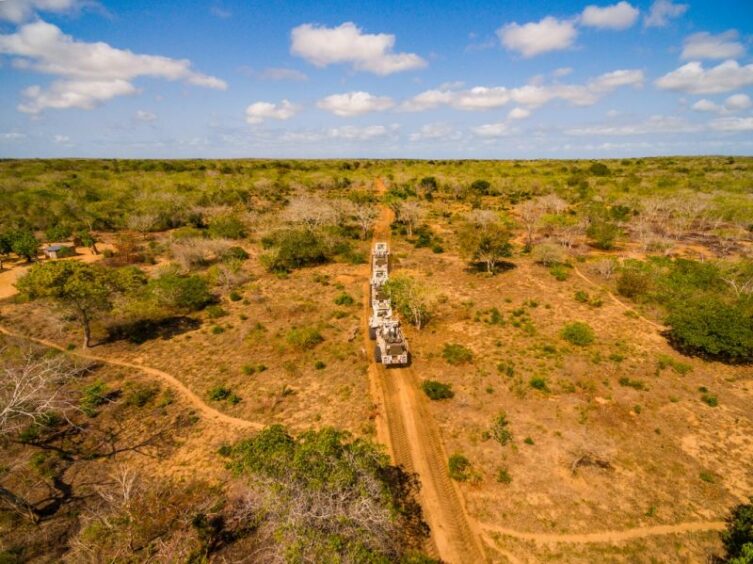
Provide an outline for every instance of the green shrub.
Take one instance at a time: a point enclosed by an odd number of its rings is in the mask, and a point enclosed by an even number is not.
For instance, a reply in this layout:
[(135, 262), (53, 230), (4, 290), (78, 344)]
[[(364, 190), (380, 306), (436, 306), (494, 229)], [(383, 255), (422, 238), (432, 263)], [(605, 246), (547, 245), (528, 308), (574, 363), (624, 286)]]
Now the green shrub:
[(222, 253), (220, 257), (222, 261), (242, 261), (246, 260), (250, 258), (248, 253), (242, 247), (236, 246), (232, 246), (227, 249)]
[(491, 435), (500, 445), (505, 446), (512, 440), (512, 433), (509, 429), (509, 423), (504, 412), (501, 412), (495, 420), (491, 429)]
[(713, 483), (717, 480), (716, 479), (715, 475), (711, 472), (706, 470), (702, 470), (699, 474), (700, 479), (705, 482), (709, 483)]
[(129, 383), (124, 386), (124, 403), (129, 406), (139, 407), (140, 408), (145, 406), (156, 398), (160, 391), (160, 385), (155, 383), (149, 384), (133, 383)]
[(667, 323), (670, 327), (670, 341), (676, 348), (687, 354), (693, 354), (712, 359), (735, 363), (753, 362), (753, 317), (749, 307), (744, 306), (742, 302), (729, 304), (710, 297), (696, 299), (680, 304), (671, 312), (667, 319)]
[(212, 218), (209, 223), (208, 231), (210, 236), (216, 238), (237, 239), (241, 239), (246, 236), (245, 225), (239, 218), (233, 215), (223, 215)]
[(594, 342), (595, 336), (593, 329), (588, 324), (581, 322), (574, 322), (565, 326), (561, 332), (561, 337), (573, 345), (580, 346), (586, 346)]
[(717, 407), (719, 402), (717, 397), (718, 396), (706, 393), (702, 395), (701, 400), (709, 406), (712, 407)]
[(587, 229), (586, 234), (591, 240), (593, 245), (597, 248), (605, 250), (610, 250), (614, 248), (616, 241), (620, 234), (620, 229), (616, 224), (606, 221), (596, 221), (591, 223)]
[(663, 370), (669, 367), (675, 372), (680, 375), (684, 375), (692, 371), (692, 366), (674, 359), (670, 356), (661, 354), (658, 358), (657, 363), (658, 370)]
[(295, 269), (326, 263), (330, 260), (331, 251), (322, 238), (312, 231), (305, 229), (291, 229), (279, 233), (270, 241), (275, 248), (273, 253), (265, 255), (261, 258), (267, 269), (273, 272), (289, 272)]
[(473, 353), (467, 348), (459, 344), (451, 344), (449, 343), (444, 345), (442, 353), (443, 358), (451, 365), (460, 365), (470, 363), (473, 359)]
[(589, 296), (587, 292), (583, 291), (577, 291), (575, 294), (575, 300), (579, 302), (580, 303), (588, 303), (589, 301)]
[(498, 469), (497, 476), (497, 483), (509, 484), (512, 482), (512, 478), (507, 469), (503, 467)]
[(467, 481), (470, 477), (471, 463), (463, 454), (454, 454), (449, 457), (448, 464), (449, 476), (456, 481)]
[(550, 266), (549, 269), (550, 274), (558, 281), (564, 281), (568, 279), (570, 274), (568, 267), (564, 264), (557, 263)]
[(83, 388), (80, 403), (81, 410), (89, 417), (94, 417), (96, 414), (96, 408), (101, 406), (107, 402), (109, 391), (105, 383), (101, 381), (98, 381)]
[(309, 327), (304, 327), (302, 328), (294, 328), (289, 331), (286, 337), (287, 342), (294, 347), (301, 350), (308, 350), (313, 348), (324, 340), (323, 337), (317, 329)]
[(544, 392), (548, 392), (549, 390), (547, 383), (545, 378), (541, 377), (532, 377), (529, 382), (530, 386), (535, 389)]
[(208, 396), (211, 401), (226, 401), (232, 404), (236, 404), (241, 401), (240, 397), (235, 394), (232, 390), (228, 388), (223, 385), (219, 385), (210, 389)]
[(314, 367), (317, 370), (321, 370), (325, 368), (326, 368), (326, 364), (323, 361), (319, 360), (315, 362)]
[(218, 335), (224, 333), (225, 329), (223, 327), (216, 325), (214, 325), (211, 329), (211, 333), (215, 335)]
[(354, 299), (347, 293), (344, 292), (340, 294), (335, 298), (335, 305), (351, 305), (354, 303)]
[(455, 396), (451, 385), (432, 380), (424, 380), (421, 385), (422, 389), (429, 398), (433, 400), (438, 400), (449, 399)]
[(524, 440), (524, 443), (528, 445), (533, 445), (535, 444), (534, 440), (530, 437), (526, 437)]
[(218, 305), (211, 305), (206, 308), (207, 315), (211, 319), (215, 319), (229, 315), (228, 312)]
[(623, 296), (632, 299), (637, 299), (646, 295), (652, 287), (652, 279), (650, 273), (635, 269), (625, 269), (620, 274), (617, 280), (616, 287), (618, 293)]
[(173, 272), (168, 272), (148, 282), (147, 289), (148, 294), (160, 305), (176, 310), (190, 312), (199, 310), (213, 301), (213, 297), (208, 288), (207, 281), (197, 275), (183, 276)]
[(229, 295), (229, 299), (234, 302), (237, 302), (242, 300), (243, 299), (241, 294), (234, 290), (232, 291), (231, 291)]
[(645, 385), (642, 381), (638, 380), (632, 380), (627, 377), (621, 377), (619, 380), (619, 384), (624, 387), (630, 387), (636, 390), (645, 390), (647, 389)]
[(749, 504), (740, 504), (733, 508), (726, 520), (727, 525), (721, 536), (725, 550), (726, 562), (729, 564), (750, 564), (753, 560), (753, 497), (751, 497)]

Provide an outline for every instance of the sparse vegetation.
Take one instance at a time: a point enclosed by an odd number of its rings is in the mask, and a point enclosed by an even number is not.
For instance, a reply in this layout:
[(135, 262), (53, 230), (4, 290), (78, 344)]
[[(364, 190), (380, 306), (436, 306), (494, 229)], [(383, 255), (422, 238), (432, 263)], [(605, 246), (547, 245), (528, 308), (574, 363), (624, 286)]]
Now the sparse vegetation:
[(443, 347), (442, 354), (443, 358), (450, 364), (455, 366), (470, 363), (473, 359), (473, 355), (472, 351), (462, 345), (455, 343), (448, 343)]
[(433, 380), (424, 380), (421, 385), (423, 392), (432, 400), (439, 400), (450, 399), (454, 397), (454, 393), (451, 385), (446, 384)]
[(583, 347), (592, 344), (595, 338), (595, 334), (592, 328), (588, 324), (581, 322), (573, 322), (564, 327), (561, 333), (562, 338), (574, 345)]

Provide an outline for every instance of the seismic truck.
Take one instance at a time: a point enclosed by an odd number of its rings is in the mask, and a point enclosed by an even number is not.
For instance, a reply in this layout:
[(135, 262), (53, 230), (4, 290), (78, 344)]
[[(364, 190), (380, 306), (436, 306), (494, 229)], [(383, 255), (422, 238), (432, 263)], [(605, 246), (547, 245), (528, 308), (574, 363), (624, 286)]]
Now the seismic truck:
[(383, 320), (381, 325), (376, 332), (376, 344), (374, 354), (375, 362), (381, 363), (386, 367), (401, 367), (410, 365), (411, 357), (407, 342), (400, 327), (400, 322), (395, 319), (388, 318)]
[(371, 301), (371, 314), (369, 318), (369, 336), (372, 340), (376, 339), (377, 331), (385, 319), (392, 319), (392, 314), (391, 301), (382, 288), (372, 288)]

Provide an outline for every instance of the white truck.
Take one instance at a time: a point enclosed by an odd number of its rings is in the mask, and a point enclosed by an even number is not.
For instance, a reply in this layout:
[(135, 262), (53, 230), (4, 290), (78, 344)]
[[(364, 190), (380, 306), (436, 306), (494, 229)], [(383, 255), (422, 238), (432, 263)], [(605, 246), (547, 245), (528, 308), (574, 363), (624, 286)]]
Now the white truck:
[(411, 356), (409, 348), (400, 326), (400, 321), (390, 318), (382, 321), (381, 325), (376, 332), (376, 343), (374, 353), (375, 362), (381, 363), (386, 367), (402, 367), (409, 366), (411, 361)]

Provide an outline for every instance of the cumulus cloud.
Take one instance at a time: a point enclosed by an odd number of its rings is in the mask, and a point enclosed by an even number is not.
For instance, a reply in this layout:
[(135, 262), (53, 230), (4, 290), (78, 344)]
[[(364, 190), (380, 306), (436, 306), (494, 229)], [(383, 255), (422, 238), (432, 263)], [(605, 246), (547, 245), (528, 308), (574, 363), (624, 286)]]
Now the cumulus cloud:
[(715, 131), (734, 132), (742, 132), (753, 131), (753, 117), (730, 117), (726, 118), (721, 118), (713, 120), (709, 123), (709, 127)]
[(643, 27), (663, 27), (667, 25), (671, 19), (681, 17), (688, 9), (688, 4), (675, 4), (670, 0), (655, 0), (651, 6), (649, 12), (644, 18)]
[(291, 31), (291, 53), (303, 58), (318, 67), (344, 63), (351, 64), (355, 70), (370, 72), (379, 75), (386, 75), (398, 72), (426, 67), (426, 61), (418, 55), (411, 53), (394, 53), (395, 36), (391, 34), (366, 34), (352, 22), (346, 22), (337, 27), (331, 28), (309, 24), (302, 24)]
[(527, 118), (531, 115), (531, 111), (528, 109), (520, 107), (516, 107), (511, 110), (508, 114), (508, 119), (513, 119), (518, 120)]
[(26, 134), (15, 132), (7, 132), (5, 133), (0, 133), (0, 141), (17, 141), (26, 138)]
[(300, 108), (286, 99), (277, 104), (266, 102), (256, 102), (248, 106), (245, 112), (247, 124), (258, 124), (267, 119), (286, 120), (297, 114)]
[(342, 127), (332, 128), (327, 131), (327, 136), (334, 139), (357, 140), (367, 140), (385, 137), (392, 134), (396, 133), (399, 128), (397, 125), (386, 126), (382, 125), (375, 125), (360, 127), (348, 125)]
[(351, 117), (373, 112), (386, 110), (394, 106), (392, 98), (375, 96), (363, 91), (356, 91), (347, 93), (330, 95), (318, 101), (317, 106), (322, 109), (341, 117)]
[(730, 30), (717, 35), (713, 35), (707, 32), (701, 32), (690, 35), (685, 39), (683, 44), (682, 59), (687, 60), (710, 59), (731, 59), (739, 57), (745, 53), (745, 49), (742, 43), (738, 41), (739, 35), (736, 30)]
[(633, 26), (637, 20), (639, 15), (639, 10), (624, 0), (618, 3), (613, 5), (602, 7), (591, 5), (587, 6), (582, 12), (580, 20), (581, 25), (602, 29), (623, 30)]
[(56, 81), (45, 91), (37, 85), (24, 90), (25, 102), (18, 108), (29, 113), (38, 113), (46, 108), (77, 108), (90, 109), (102, 102), (117, 96), (133, 94), (138, 91), (129, 81), (142, 76), (184, 81), (194, 85), (224, 90), (227, 84), (220, 79), (200, 73), (192, 69), (190, 61), (159, 56), (136, 54), (128, 50), (117, 49), (103, 42), (89, 43), (78, 41), (64, 33), (56, 26), (42, 21), (37, 21), (23, 26), (14, 34), (0, 35), (0, 53), (16, 57), (13, 62), (14, 67), (63, 77), (65, 79)]
[(436, 140), (458, 140), (462, 135), (450, 125), (446, 123), (437, 122), (423, 125), (419, 130), (410, 135), (410, 140), (413, 141)]
[(642, 122), (619, 125), (613, 125), (611, 124), (569, 129), (564, 132), (568, 135), (577, 136), (629, 136), (651, 134), (689, 133), (703, 130), (702, 126), (690, 123), (685, 119), (674, 117), (656, 115)]
[(556, 77), (559, 78), (567, 76), (573, 72), (573, 71), (572, 67), (562, 67), (555, 69), (552, 74)]
[(3, 0), (0, 4), (0, 21), (8, 21), (17, 24), (27, 21), (33, 18), (35, 14), (42, 12), (55, 13), (59, 14), (75, 12), (87, 6), (95, 5), (94, 2), (87, 0)]
[(562, 20), (549, 16), (537, 22), (532, 22), (524, 24), (513, 23), (507, 24), (497, 30), (497, 34), (503, 46), (509, 50), (517, 52), (526, 58), (552, 51), (563, 50), (572, 46), (578, 36), (574, 21)]
[(683, 92), (691, 94), (713, 94), (727, 92), (753, 84), (753, 64), (742, 66), (733, 60), (728, 60), (712, 68), (704, 69), (702, 63), (696, 61), (688, 63), (661, 77), (656, 81), (656, 85), (662, 89)]
[(515, 132), (507, 123), (501, 122), (499, 123), (495, 123), (485, 124), (471, 128), (473, 134), (479, 137), (491, 139), (492, 138), (497, 138), (507, 136)]
[(157, 120), (157, 116), (155, 113), (143, 110), (138, 110), (135, 114), (135, 118), (139, 121), (146, 123), (151, 123)]
[(404, 102), (400, 108), (406, 111), (421, 111), (447, 105), (461, 110), (472, 111), (490, 110), (504, 106), (511, 102), (524, 106), (528, 109), (539, 107), (553, 100), (563, 100), (577, 106), (586, 106), (594, 104), (603, 96), (621, 87), (627, 86), (640, 87), (644, 80), (643, 71), (636, 69), (622, 69), (603, 74), (582, 85), (554, 84), (530, 84), (515, 88), (508, 88), (503, 86), (491, 87), (478, 86), (468, 89), (438, 89), (425, 91)]
[(707, 99), (702, 99), (693, 104), (691, 108), (695, 111), (702, 112), (707, 112), (723, 114), (727, 114), (732, 113), (750, 108), (753, 104), (749, 96), (745, 94), (737, 94), (728, 97), (723, 104), (718, 104)]

